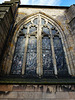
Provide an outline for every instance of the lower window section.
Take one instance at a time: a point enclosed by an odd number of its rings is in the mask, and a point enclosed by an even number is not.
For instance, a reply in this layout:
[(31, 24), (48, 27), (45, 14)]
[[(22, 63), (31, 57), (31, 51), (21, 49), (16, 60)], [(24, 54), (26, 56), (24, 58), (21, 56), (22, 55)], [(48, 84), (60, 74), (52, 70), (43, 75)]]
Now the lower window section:
[(28, 78), (28, 76), (33, 77), (37, 76), (36, 75), (37, 62), (37, 54), (34, 52), (29, 53), (31, 52), (27, 52), (27, 58), (26, 63), (25, 74)]
[(46, 77), (54, 76), (54, 69), (53, 65), (51, 52), (48, 50), (44, 50), (43, 55), (43, 76)]
[(24, 36), (20, 36), (17, 40), (15, 51), (12, 64), (11, 74), (16, 74), (20, 75), (22, 72), (23, 59), (25, 47), (25, 40)]
[[(37, 59), (38, 61), (37, 56), (37, 38), (36, 40), (35, 36), (31, 36), (29, 39), (28, 44), (26, 56), (25, 72), (24, 76), (29, 77), (33, 77), (31, 78), (37, 77)], [(48, 78), (55, 76), (54, 73), (54, 68), (52, 55), (51, 46), (51, 41), (49, 37), (48, 36), (44, 36), (46, 37), (43, 37), (42, 42), (42, 52), (43, 68), (43, 75), (41, 76), (45, 77), (49, 77)], [(15, 51), (12, 64), (11, 73), (12, 74), (22, 75), (22, 68), (24, 56), (25, 46), (25, 38), (24, 36), (20, 36), (17, 40), (16, 44)], [(54, 48), (56, 60), (57, 72), (58, 77), (59, 76), (66, 76), (68, 75), (68, 71), (66, 61), (65, 56), (62, 45), (61, 39), (59, 37), (55, 37), (53, 38)]]
[(46, 37), (43, 37), (42, 42), (42, 52), (43, 66), (43, 76), (45, 77), (49, 77), (54, 75), (54, 70), (53, 63), (52, 59), (53, 61), (52, 56), (51, 45), (51, 41), (49, 37), (48, 36), (44, 36)]
[(63, 76), (64, 75), (68, 75), (68, 71), (66, 61), (65, 56), (62, 45), (61, 39), (58, 37), (54, 37), (54, 47), (56, 58), (57, 67), (58, 75)]
[(36, 40), (35, 36), (31, 36), (28, 41), (28, 45), (27, 49), (26, 60), (25, 72), (25, 76), (28, 77), (36, 77), (37, 73), (36, 75), (37, 62), (37, 38)]

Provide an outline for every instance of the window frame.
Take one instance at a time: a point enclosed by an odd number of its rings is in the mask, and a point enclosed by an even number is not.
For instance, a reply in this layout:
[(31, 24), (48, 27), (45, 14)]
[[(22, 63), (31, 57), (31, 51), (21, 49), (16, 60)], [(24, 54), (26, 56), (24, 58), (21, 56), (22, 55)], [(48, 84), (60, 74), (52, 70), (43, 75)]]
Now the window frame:
[[(28, 16), (24, 18), (18, 23), (16, 25), (14, 29), (14, 31), (12, 41), (14, 42), (10, 42), (15, 44), (17, 40), (17, 38), (19, 35), (23, 35), (24, 34), (20, 31), (24, 26), (24, 24), (26, 24), (31, 20), (36, 17), (36, 19), (38, 15), (39, 17), (39, 15), (43, 18), (47, 19), (55, 28), (56, 26), (56, 28), (60, 34), (61, 40), (63, 45), (64, 53), (65, 51), (65, 56), (68, 67), (68, 71), (70, 76), (66, 78), (66, 77), (61, 78), (63, 77), (57, 77), (59, 76), (52, 77), (48, 79), (46, 78), (42, 79), (42, 77), (40, 78), (39, 76), (39, 79), (29, 79), (31, 78), (27, 79), (26, 79), (24, 75), (18, 76), (20, 75), (16, 76), (18, 75), (11, 75), (10, 70), (11, 70), (11, 66), (12, 62), (11, 61), (10, 66), (7, 66), (7, 70), (4, 72), (7, 74), (1, 76), (3, 77), (0, 77), (0, 83), (3, 84), (31, 84), (29, 85), (34, 84), (44, 84), (42, 85), (46, 84), (44, 85), (53, 84), (75, 84), (75, 79), (74, 74), (72, 68), (73, 70), (73, 66), (71, 64), (70, 66), (69, 60), (70, 62), (69, 57), (71, 57), (67, 55), (70, 55), (70, 52), (67, 53), (67, 48), (69, 47), (65, 44), (67, 44), (67, 40), (65, 39), (65, 35), (64, 31), (65, 32), (61, 26), (56, 20), (45, 14), (41, 12), (34, 14)], [(13, 50), (12, 55), (14, 55), (15, 45), (14, 45), (12, 49), (10, 46), (10, 50), (14, 49)], [(14, 56), (10, 57), (12, 59), (13, 59), (12, 57)], [(22, 34), (19, 34), (20, 33)]]
[[(24, 75), (25, 71), (26, 57), (27, 57), (26, 54), (27, 56), (27, 51), (28, 41), (30, 36), (36, 36), (37, 38), (37, 67), (36, 72), (40, 78), (43, 74), (43, 66), (42, 59), (43, 61), (42, 56), (42, 47), (41, 49), (42, 45), (42, 37), (43, 39), (42, 30), (43, 27), (47, 27), (49, 29), (50, 33), (48, 36), (50, 37), (51, 41), (52, 56), (53, 58), (54, 72), (57, 77), (57, 70), (56, 61), (54, 47), (53, 42), (53, 38), (52, 31), (54, 28), (54, 27), (53, 23), (50, 22), (48, 18), (46, 18), (40, 14), (38, 14), (38, 15), (32, 18), (22, 25), (22, 28), (19, 29), (18, 34), (19, 32), (20, 31), (20, 35), (24, 33), (21, 31), (20, 30), (23, 30), (24, 27), (26, 29), (27, 28), (27, 33), (25, 35), (26, 40), (25, 45), (25, 50), (23, 62), (22, 71), (22, 75)], [(33, 33), (32, 31), (32, 34), (29, 34), (29, 29), (32, 27), (36, 27), (38, 29)], [(33, 22), (37, 17), (38, 23), (37, 25), (33, 24)], [(41, 23), (42, 19), (45, 20), (45, 24), (42, 25)], [(49, 23), (53, 26), (51, 28), (46, 24)], [(27, 27), (26, 24), (28, 24), (28, 22), (32, 23)], [(58, 30), (57, 28), (56, 30)], [(59, 31), (58, 32), (59, 34)]]

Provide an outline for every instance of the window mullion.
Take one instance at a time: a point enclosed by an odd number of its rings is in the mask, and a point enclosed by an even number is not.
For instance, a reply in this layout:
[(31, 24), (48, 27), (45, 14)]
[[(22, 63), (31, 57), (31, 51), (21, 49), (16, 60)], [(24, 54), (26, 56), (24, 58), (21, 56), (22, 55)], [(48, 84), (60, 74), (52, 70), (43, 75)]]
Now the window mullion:
[(37, 36), (37, 73), (40, 77), (43, 73), (42, 62), (42, 42), (41, 29), (41, 16), (39, 14), (38, 19), (38, 23)]
[(51, 44), (52, 54), (54, 67), (54, 71), (55, 75), (57, 75), (57, 71), (56, 62), (54, 49), (53, 42), (53, 38), (51, 29), (50, 28), (51, 38)]
[(28, 38), (29, 28), (28, 26), (27, 32), (25, 45), (24, 57), (23, 60), (22, 72), (22, 76), (25, 72), (25, 68), (26, 62), (26, 56), (28, 43)]

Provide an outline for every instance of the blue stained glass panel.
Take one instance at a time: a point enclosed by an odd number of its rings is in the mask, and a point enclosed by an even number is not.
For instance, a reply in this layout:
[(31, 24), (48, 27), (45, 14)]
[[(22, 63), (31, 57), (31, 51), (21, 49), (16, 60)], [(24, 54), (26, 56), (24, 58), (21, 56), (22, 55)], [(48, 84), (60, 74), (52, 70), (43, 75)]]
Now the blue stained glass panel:
[(47, 25), (51, 28), (53, 27), (48, 21)]
[(66, 61), (65, 56), (62, 45), (61, 39), (58, 37), (54, 37), (53, 41), (54, 43), (54, 47), (56, 58), (57, 68), (58, 74), (65, 75), (67, 73), (68, 73)]
[(36, 17), (33, 21), (34, 24), (37, 24), (37, 19)]
[(44, 37), (42, 40), (42, 50), (43, 64), (43, 72), (44, 76), (48, 76), (48, 77), (53, 75), (54, 73), (53, 62), (52, 55), (51, 46), (50, 39), (48, 37)]
[(41, 24), (44, 25), (45, 24), (45, 20), (42, 18), (41, 20)]
[(50, 34), (50, 30), (46, 27), (43, 27), (43, 32), (46, 34)]
[(56, 35), (57, 31), (58, 30), (53, 29), (52, 31), (52, 35)]
[(34, 51), (32, 52), (27, 52), (27, 56), (26, 67), (26, 74), (27, 76), (31, 76), (35, 77), (37, 64), (37, 55)]
[(37, 50), (37, 38), (36, 40), (35, 36), (31, 36), (29, 39), (28, 44), (28, 52), (34, 51), (35, 53)]
[(24, 26), (29, 27), (27, 26), (31, 25), (31, 21), (29, 22)]
[(23, 28), (22, 32), (24, 33), (22, 34), (27, 34), (27, 28)]
[(26, 66), (26, 70), (25, 74), (28, 76), (32, 76), (35, 77), (36, 76), (36, 72), (37, 62), (37, 39), (33, 36), (32, 35), (29, 39), (28, 48), (27, 53)]
[(20, 36), (17, 40), (15, 50), (13, 59), (12, 63), (12, 67), (11, 72), (13, 74), (21, 74), (22, 70), (23, 59), (25, 47), (25, 40), (24, 36)]
[(37, 29), (37, 28), (32, 26), (31, 28), (30, 26), (29, 34), (31, 34), (31, 33), (36, 31)]
[(50, 40), (48, 37), (43, 37), (42, 42), (42, 49), (51, 49)]

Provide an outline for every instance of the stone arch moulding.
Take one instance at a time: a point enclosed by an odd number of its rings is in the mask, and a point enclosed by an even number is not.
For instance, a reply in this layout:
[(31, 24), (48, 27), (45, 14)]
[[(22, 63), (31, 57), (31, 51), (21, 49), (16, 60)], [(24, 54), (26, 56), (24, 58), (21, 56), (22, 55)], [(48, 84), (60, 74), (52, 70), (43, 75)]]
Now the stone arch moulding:
[[(59, 25), (57, 21), (52, 18), (44, 13), (40, 12), (39, 12), (35, 14), (33, 14), (24, 18), (20, 21), (18, 23), (16, 26), (16, 29), (14, 33), (15, 41), (16, 43), (17, 39), (17, 38), (19, 35), (20, 30), (25, 26), (23, 25), (27, 23), (34, 18), (38, 18), (36, 17), (41, 16), (41, 18), (44, 18), (48, 20), (52, 26), (56, 27), (56, 31), (57, 29), (61, 37), (61, 42), (62, 40), (63, 47), (65, 54), (65, 56), (68, 68), (68, 71), (70, 75), (73, 75), (73, 72), (71, 70), (72, 66), (71, 68), (68, 56), (66, 49), (67, 47), (65, 46), (68, 46), (64, 44), (66, 43), (67, 45), (67, 41), (66, 41), (64, 32), (61, 26)], [(65, 42), (64, 43), (64, 41), (65, 41)], [(14, 48), (14, 50), (15, 50), (15, 49)], [(10, 69), (11, 69), (11, 68), (10, 67)], [(23, 73), (24, 73), (24, 72), (23, 71)]]

